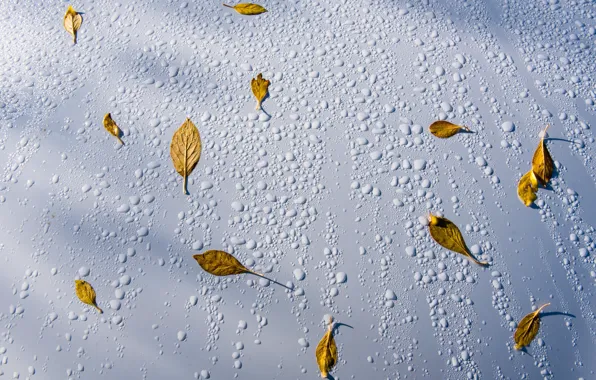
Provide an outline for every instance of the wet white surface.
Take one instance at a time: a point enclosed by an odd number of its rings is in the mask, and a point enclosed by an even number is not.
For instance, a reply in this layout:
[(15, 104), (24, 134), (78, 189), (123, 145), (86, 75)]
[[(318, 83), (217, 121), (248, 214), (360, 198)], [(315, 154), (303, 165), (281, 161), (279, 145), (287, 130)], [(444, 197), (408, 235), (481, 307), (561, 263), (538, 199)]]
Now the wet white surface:
[[(324, 314), (343, 323), (336, 336), (341, 360), (332, 372), (335, 379), (595, 379), (594, 254), (595, 167), (593, 162), (595, 110), (595, 13), (593, 1), (265, 1), (268, 13), (254, 17), (242, 16), (216, 2), (89, 0), (72, 4), (84, 17), (76, 46), (61, 25), (67, 3), (5, 0), (0, 3), (0, 370), (7, 379), (320, 379), (313, 351), (325, 331)], [(548, 146), (558, 168), (549, 190), (540, 189), (536, 208), (525, 208), (516, 197), (517, 180), (528, 170), (539, 132), (550, 123)], [(182, 194), (181, 179), (170, 164), (170, 138), (188, 115), (198, 127), (204, 144), (201, 160), (189, 180), (190, 197)], [(427, 212), (442, 213), (460, 227), (472, 251), (492, 265), (483, 269), (431, 242), (425, 223)], [(294, 292), (253, 276), (216, 278), (203, 272), (191, 256), (207, 249), (227, 249), (248, 266), (293, 288)], [(517, 320), (548, 301), (539, 335), (525, 353), (513, 351), (511, 339)], [(439, 118), (468, 126), (474, 132), (439, 141), (428, 133), (427, 126)], [(94, 285), (103, 316), (76, 300), (73, 281), (78, 275)], [(261, 72), (272, 83), (261, 113), (256, 111), (249, 80)], [(122, 148), (102, 129), (101, 120), (108, 111), (124, 131)]]

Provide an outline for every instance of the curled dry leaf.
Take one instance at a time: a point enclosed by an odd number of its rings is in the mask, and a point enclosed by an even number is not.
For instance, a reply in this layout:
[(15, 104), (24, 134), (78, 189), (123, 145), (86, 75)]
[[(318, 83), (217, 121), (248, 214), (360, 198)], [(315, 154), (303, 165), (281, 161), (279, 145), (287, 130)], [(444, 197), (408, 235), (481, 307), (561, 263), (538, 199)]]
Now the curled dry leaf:
[(514, 334), (514, 338), (515, 344), (514, 348), (517, 350), (523, 349), (522, 348), (529, 345), (538, 333), (540, 326), (540, 318), (539, 313), (547, 306), (551, 303), (547, 303), (539, 308), (535, 311), (527, 315), (520, 321)]
[(447, 138), (451, 137), (456, 134), (461, 130), (469, 131), (469, 128), (455, 124), (445, 121), (434, 121), (429, 127), (430, 132), (435, 136), (441, 138)]
[(82, 22), (82, 16), (74, 10), (73, 6), (69, 6), (64, 16), (64, 27), (68, 33), (70, 33), (73, 37), (73, 43), (76, 43), (77, 36), (77, 32), (81, 26)]
[(234, 10), (243, 15), (256, 15), (261, 14), (267, 12), (267, 9), (257, 4), (251, 3), (240, 3), (234, 6), (223, 4), (223, 6), (234, 9)]
[(327, 378), (329, 372), (335, 365), (337, 363), (338, 357), (336, 344), (333, 335), (333, 320), (331, 320), (328, 326), (327, 331), (318, 344), (315, 352), (318, 365), (321, 372), (321, 378)]
[(226, 252), (218, 250), (209, 250), (201, 254), (194, 255), (193, 257), (204, 270), (211, 274), (218, 276), (224, 276), (248, 273), (254, 273), (247, 268), (242, 264), (233, 256)]
[(95, 291), (91, 285), (87, 282), (83, 280), (75, 280), (75, 290), (76, 294), (80, 301), (88, 305), (95, 307), (99, 313), (103, 313), (102, 309), (97, 306), (96, 301), (96, 295)]
[(554, 163), (552, 158), (548, 150), (544, 141), (544, 137), (546, 136), (546, 132), (549, 127), (548, 125), (543, 131), (543, 135), (535, 152), (533, 156), (532, 163), (532, 168), (538, 180), (542, 186), (546, 186), (550, 180), (553, 174), (554, 168)]
[(270, 81), (262, 78), (262, 74), (260, 72), (257, 77), (251, 80), (251, 88), (253, 93), (257, 100), (256, 110), (261, 110), (261, 104), (263, 100), (266, 96), (268, 92), (268, 88), (270, 84)]
[(120, 144), (124, 145), (124, 143), (121, 139), (120, 136), (122, 136), (122, 132), (112, 118), (110, 113), (107, 113), (104, 117), (103, 121), (103, 125), (106, 130), (117, 139)]
[(198, 130), (191, 120), (187, 118), (185, 121), (174, 134), (170, 146), (170, 153), (175, 169), (183, 178), (183, 190), (184, 194), (188, 194), (187, 189), (187, 179), (196, 166), (201, 156), (202, 146), (200, 135)]
[(429, 229), (431, 237), (440, 245), (447, 249), (461, 254), (467, 257), (475, 263), (479, 265), (488, 265), (488, 263), (483, 261), (478, 261), (470, 252), (459, 229), (456, 225), (446, 218), (440, 217), (430, 214), (429, 217)]
[(532, 169), (525, 174), (521, 178), (518, 185), (517, 193), (519, 198), (526, 207), (529, 207), (537, 198), (536, 193), (538, 190), (538, 181)]

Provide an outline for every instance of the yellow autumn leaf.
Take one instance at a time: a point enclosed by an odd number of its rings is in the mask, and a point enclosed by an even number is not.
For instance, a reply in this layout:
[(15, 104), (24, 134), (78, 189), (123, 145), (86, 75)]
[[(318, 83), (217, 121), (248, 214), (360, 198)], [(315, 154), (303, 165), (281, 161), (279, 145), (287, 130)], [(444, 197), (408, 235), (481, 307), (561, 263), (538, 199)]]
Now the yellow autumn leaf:
[(459, 229), (456, 225), (446, 218), (437, 216), (430, 214), (429, 217), (429, 231), (432, 238), (440, 245), (447, 249), (461, 254), (467, 257), (475, 263), (483, 266), (489, 264), (486, 262), (477, 260), (470, 252)]
[(263, 100), (266, 96), (268, 92), (268, 88), (270, 84), (270, 81), (262, 78), (262, 74), (260, 72), (255, 79), (254, 77), (251, 81), (251, 88), (253, 93), (257, 100), (256, 110), (261, 110), (261, 104)]
[(293, 289), (277, 281), (267, 277), (260, 273), (248, 269), (233, 256), (225, 251), (217, 250), (208, 250), (201, 254), (193, 255), (193, 257), (201, 267), (202, 269), (211, 274), (217, 276), (223, 276), (245, 274), (251, 274), (274, 283), (287, 289), (288, 290), (292, 291)]
[(88, 305), (95, 307), (99, 313), (103, 313), (102, 309), (97, 306), (96, 301), (96, 295), (95, 291), (91, 285), (87, 282), (83, 280), (75, 280), (75, 290), (76, 294), (80, 301)]
[(542, 186), (546, 186), (550, 180), (553, 174), (554, 168), (554, 163), (552, 158), (548, 150), (544, 141), (545, 135), (546, 137), (546, 132), (549, 127), (548, 125), (544, 130), (538, 146), (533, 156), (532, 163), (532, 168), (538, 180)]
[(261, 14), (267, 12), (267, 9), (257, 4), (251, 3), (240, 3), (234, 6), (223, 4), (223, 6), (234, 9), (234, 10), (243, 15), (256, 15)]
[(337, 347), (333, 335), (333, 321), (331, 318), (327, 331), (317, 345), (315, 353), (317, 361), (321, 374), (321, 378), (327, 378), (330, 370), (334, 367), (337, 362), (338, 358)]
[(435, 136), (441, 138), (448, 138), (456, 134), (461, 130), (469, 131), (469, 128), (455, 124), (445, 121), (434, 121), (429, 127), (430, 132)]
[(201, 156), (202, 146), (200, 135), (198, 130), (188, 117), (185, 121), (174, 134), (170, 146), (170, 153), (175, 169), (183, 178), (183, 190), (184, 194), (188, 194), (187, 189), (187, 179), (196, 166)]
[(519, 323), (516, 330), (514, 334), (515, 349), (519, 350), (531, 343), (537, 334), (539, 330), (540, 326), (540, 318), (539, 313), (547, 306), (551, 303), (547, 303), (539, 308), (535, 311), (526, 315)]
[(224, 276), (248, 273), (254, 273), (239, 262), (235, 257), (228, 253), (220, 250), (209, 250), (201, 254), (194, 255), (193, 257), (204, 270), (209, 273), (218, 276)]
[(521, 178), (518, 184), (517, 193), (519, 198), (526, 207), (529, 207), (537, 198), (536, 193), (538, 190), (538, 181), (532, 169), (525, 174)]
[(120, 144), (124, 145), (124, 143), (121, 139), (120, 136), (122, 136), (122, 132), (112, 118), (110, 113), (107, 113), (104, 117), (103, 121), (103, 125), (106, 130), (117, 139)]
[(73, 43), (76, 43), (77, 32), (81, 26), (82, 22), (82, 16), (75, 11), (73, 7), (69, 5), (65, 14), (63, 23), (65, 30), (73, 36)]

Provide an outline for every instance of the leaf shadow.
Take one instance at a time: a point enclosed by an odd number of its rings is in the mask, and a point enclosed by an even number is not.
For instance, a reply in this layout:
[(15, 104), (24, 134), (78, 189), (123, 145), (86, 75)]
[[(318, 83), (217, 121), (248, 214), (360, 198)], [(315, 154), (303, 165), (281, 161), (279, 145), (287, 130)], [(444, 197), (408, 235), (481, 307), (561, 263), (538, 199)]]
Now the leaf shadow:
[[(543, 184), (545, 185), (539, 183), (539, 189), (541, 189), (549, 191), (554, 191), (549, 181), (547, 184)], [(551, 179), (554, 178), (558, 177), (558, 174), (559, 172), (556, 166), (553, 165), (553, 170), (552, 174)]]
[(458, 134), (475, 134), (478, 132), (468, 129), (460, 129), (458, 132)]
[(123, 136), (124, 138), (124, 134), (122, 130), (119, 130), (117, 135), (116, 137), (121, 146), (126, 146), (126, 144), (122, 139)]
[(522, 353), (527, 355), (531, 357), (531, 358), (535, 358), (534, 357), (531, 353), (528, 352), (527, 347), (523, 347), (516, 351), (521, 351)]
[(270, 118), (272, 117), (270, 113), (269, 113), (264, 109), (262, 105), (261, 104), (260, 111), (262, 112)]
[(576, 318), (576, 317), (574, 314), (562, 312), (554, 311), (550, 312), (544, 312), (540, 314), (540, 318), (542, 318), (552, 316), (563, 316), (567, 317)]
[(543, 140), (547, 142), (550, 141), (559, 141), (571, 143), (575, 143), (576, 142), (567, 139), (559, 138), (552, 138), (548, 137), (550, 138), (546, 138)]
[(334, 324), (333, 329), (333, 334), (335, 334), (339, 328), (340, 326), (344, 326), (349, 328), (354, 329), (354, 327), (350, 325), (340, 322), (338, 322)]

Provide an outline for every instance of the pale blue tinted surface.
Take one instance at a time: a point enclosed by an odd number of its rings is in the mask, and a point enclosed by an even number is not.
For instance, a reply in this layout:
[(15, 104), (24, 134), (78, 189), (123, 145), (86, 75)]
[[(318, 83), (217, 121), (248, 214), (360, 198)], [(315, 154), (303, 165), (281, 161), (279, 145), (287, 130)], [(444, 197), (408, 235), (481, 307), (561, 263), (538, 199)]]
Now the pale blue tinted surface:
[[(325, 331), (324, 315), (331, 314), (341, 324), (336, 335), (341, 360), (331, 374), (337, 379), (595, 379), (594, 280), (595, 170), (593, 161), (595, 9), (592, 1), (263, 1), (268, 13), (254, 17), (241, 16), (217, 1), (84, 1), (73, 3), (84, 19), (76, 46), (61, 24), (67, 2), (0, 1), (0, 373), (7, 379), (320, 379), (313, 351)], [(558, 169), (548, 189), (540, 189), (535, 207), (526, 209), (516, 196), (517, 181), (528, 169), (544, 126), (550, 125), (548, 145)], [(188, 116), (197, 124), (203, 140), (202, 158), (189, 180), (190, 197), (182, 194), (181, 178), (173, 169), (169, 155), (170, 137)], [(472, 251), (492, 265), (484, 269), (432, 242), (426, 228), (428, 212), (441, 213), (459, 226)], [(252, 269), (291, 287), (292, 291), (250, 275), (216, 278), (203, 272), (191, 256), (207, 249), (226, 249)], [(536, 340), (525, 353), (512, 350), (512, 336), (517, 322), (534, 307), (550, 302)], [(474, 132), (443, 140), (428, 134), (428, 125), (439, 118), (468, 126)], [(74, 295), (74, 279), (81, 277), (94, 285), (103, 316), (79, 302)], [(270, 95), (257, 112), (249, 81), (260, 72), (271, 81)], [(122, 148), (103, 128), (100, 121), (108, 111), (124, 132)]]

